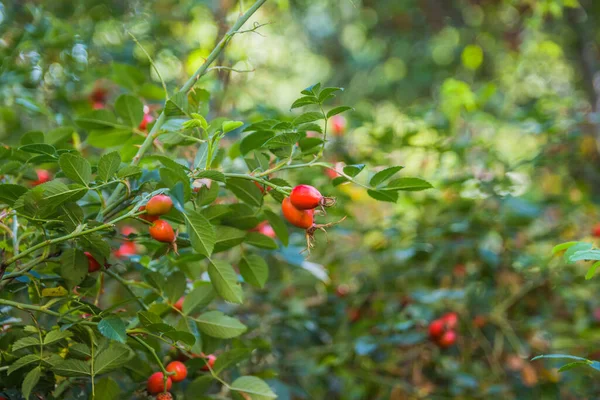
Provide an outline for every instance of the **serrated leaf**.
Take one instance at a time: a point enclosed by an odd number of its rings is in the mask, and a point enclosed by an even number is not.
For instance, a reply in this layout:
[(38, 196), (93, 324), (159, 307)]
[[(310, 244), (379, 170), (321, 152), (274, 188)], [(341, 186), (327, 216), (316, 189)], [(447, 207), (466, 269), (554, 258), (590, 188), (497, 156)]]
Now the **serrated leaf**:
[(319, 83), (315, 83), (317, 84), (312, 85), (301, 91), (301, 94), (308, 95), (316, 95), (319, 91), (321, 84)]
[(236, 319), (228, 316), (219, 311), (209, 311), (199, 316), (196, 321), (200, 330), (204, 333), (212, 337), (223, 339), (227, 339), (239, 336), (247, 330), (246, 326)]
[(168, 284), (165, 288), (165, 293), (168, 299), (171, 303), (175, 303), (183, 294), (185, 290), (186, 284), (186, 279), (184, 274), (180, 271), (176, 271), (167, 278)]
[(244, 123), (240, 121), (224, 121), (222, 124), (222, 129), (223, 133), (226, 133), (234, 130), (242, 126)]
[(263, 144), (262, 148), (263, 147), (271, 149), (276, 148), (291, 146), (295, 145), (301, 137), (301, 134), (297, 132), (286, 132), (279, 135), (273, 137)]
[(87, 186), (91, 179), (92, 172), (90, 163), (81, 156), (69, 153), (63, 153), (60, 157), (58, 162), (65, 176), (77, 183)]
[(266, 142), (275, 136), (275, 132), (268, 130), (260, 130), (262, 131), (257, 131), (246, 136), (241, 140), (239, 148), (241, 154), (244, 155), (253, 150), (259, 148)]
[(80, 250), (71, 248), (63, 251), (60, 259), (61, 263), (60, 273), (63, 278), (68, 282), (71, 287), (75, 286), (82, 282), (88, 272), (88, 260), (84, 253)]
[(285, 223), (281, 217), (277, 214), (269, 210), (265, 210), (264, 213), (269, 223), (275, 232), (277, 236), (284, 246), (287, 247), (289, 242), (289, 235), (287, 227)]
[(78, 360), (74, 359), (68, 359), (60, 362), (55, 365), (52, 369), (54, 373), (60, 376), (67, 377), (72, 377), (91, 376), (91, 370), (89, 361)]
[(225, 261), (219, 260), (213, 260), (208, 267), (208, 274), (215, 290), (224, 300), (235, 303), (241, 304), (243, 300), (243, 292), (238, 280), (237, 275), (230, 264)]
[(295, 118), (291, 123), (295, 126), (315, 121), (322, 119), (326, 118), (325, 117), (321, 112), (309, 112), (301, 115)]
[(19, 150), (29, 153), (39, 154), (43, 155), (52, 156), (52, 157), (56, 155), (56, 150), (54, 146), (48, 144), (38, 143), (30, 144), (19, 147)]
[(94, 362), (94, 373), (97, 375), (111, 371), (127, 363), (134, 355), (133, 351), (128, 346), (119, 343), (111, 342), (108, 347), (96, 355)]
[(229, 367), (235, 365), (244, 360), (250, 357), (252, 350), (244, 348), (236, 348), (228, 351), (220, 355), (217, 359), (212, 369), (217, 376), (220, 372)]
[(569, 261), (574, 262), (584, 260), (600, 260), (600, 250), (595, 249), (592, 249), (588, 250), (580, 250), (575, 252), (569, 257)]
[(277, 249), (277, 243), (271, 238), (261, 234), (257, 232), (250, 232), (246, 235), (245, 242), (246, 243), (260, 248), (274, 250), (272, 249)]
[(133, 177), (139, 175), (141, 175), (142, 171), (138, 166), (130, 165), (128, 165), (118, 171), (117, 176), (120, 178), (124, 178)]
[(0, 184), (0, 202), (3, 202), (9, 206), (13, 206), (17, 199), (24, 194), (28, 190), (24, 187), (19, 185), (11, 184)]
[(91, 131), (87, 137), (86, 142), (91, 146), (102, 148), (108, 148), (122, 145), (128, 141), (132, 136), (131, 129), (125, 128), (117, 128), (113, 129), (96, 130)]
[(120, 400), (123, 398), (121, 394), (121, 390), (119, 386), (112, 378), (108, 377), (104, 377), (95, 384), (96, 400)]
[(139, 312), (138, 313), (138, 318), (141, 324), (145, 326), (149, 326), (150, 325), (159, 323), (163, 323), (163, 321), (160, 316), (152, 312), (148, 311), (141, 311)]
[(75, 119), (76, 124), (80, 127), (87, 130), (108, 129), (118, 127), (120, 126), (114, 114), (108, 110), (104, 109), (100, 109), (89, 112), (76, 118)]
[(240, 272), (245, 281), (256, 287), (263, 288), (268, 278), (269, 270), (267, 264), (263, 258), (255, 254), (250, 254), (242, 258), (239, 264)]
[(225, 182), (226, 180), (225, 176), (222, 172), (214, 170), (204, 170), (195, 175), (196, 179), (199, 179), (204, 178), (220, 182)]
[(72, 333), (68, 331), (55, 330), (51, 330), (53, 331), (48, 332), (46, 336), (44, 338), (44, 345), (49, 345), (58, 341), (68, 338), (72, 336)]
[(176, 330), (167, 332), (162, 335), (170, 339), (175, 343), (181, 342), (191, 347), (195, 344), (196, 340), (195, 336), (188, 332)]
[(198, 212), (190, 210), (183, 214), (186, 222), (186, 229), (188, 233), (192, 247), (197, 252), (202, 255), (209, 256), (212, 254), (216, 240), (215, 232), (214, 228), (208, 220), (203, 215)]
[(321, 91), (318, 98), (319, 102), (322, 103), (336, 92), (339, 91), (343, 91), (344, 89), (345, 88), (335, 87), (326, 87), (321, 90)]
[(20, 339), (16, 341), (12, 344), (12, 351), (17, 351), (26, 347), (33, 346), (39, 346), (40, 344), (39, 337), (37, 336), (29, 336)]
[(25, 366), (26, 366), (35, 362), (39, 362), (40, 358), (37, 354), (29, 354), (25, 356), (17, 359), (14, 363), (11, 364), (7, 371), (7, 375), (10, 375), (15, 371)]
[(367, 190), (368, 195), (374, 199), (380, 201), (382, 201), (396, 203), (398, 199), (398, 193), (394, 191), (389, 191), (371, 190)]
[(115, 110), (118, 115), (122, 118), (127, 125), (133, 128), (137, 128), (144, 117), (143, 104), (137, 97), (127, 94), (123, 94), (118, 97), (115, 103)]
[(215, 292), (212, 285), (208, 282), (200, 282), (189, 294), (185, 296), (183, 307), (183, 314), (188, 315), (197, 310), (206, 307), (215, 297)]
[(585, 276), (586, 281), (587, 280), (591, 279), (594, 275), (596, 271), (600, 265), (600, 261), (597, 261), (589, 268)]
[(343, 168), (343, 172), (348, 175), (352, 177), (354, 177), (360, 173), (365, 167), (365, 165), (363, 164), (356, 164), (354, 165), (348, 165)]
[(118, 170), (120, 166), (121, 162), (121, 158), (118, 152), (111, 152), (102, 156), (99, 161), (97, 175), (98, 179), (105, 182), (109, 180)]
[(245, 179), (237, 178), (229, 178), (226, 182), (227, 189), (231, 191), (237, 197), (244, 202), (250, 205), (258, 207), (262, 205), (263, 200), (263, 196), (259, 188), (251, 181)]
[(24, 399), (29, 399), (31, 392), (37, 383), (38, 383), (41, 376), (41, 367), (39, 366), (30, 371), (25, 377), (23, 381), (22, 387), (22, 391), (21, 395), (22, 395)]
[(327, 114), (327, 118), (331, 118), (333, 116), (344, 112), (349, 110), (353, 110), (353, 108), (348, 106), (342, 106), (331, 109)]
[(225, 226), (220, 225), (216, 227), (216, 240), (214, 249), (214, 253), (225, 251), (233, 247), (238, 245), (243, 242), (246, 235), (245, 231), (236, 228)]
[(305, 96), (295, 100), (291, 107), (291, 109), (293, 109), (313, 104), (317, 104), (319, 103), (318, 99), (314, 96)]
[(401, 166), (394, 166), (382, 170), (378, 172), (374, 175), (373, 176), (370, 181), (369, 185), (375, 187), (377, 186), (384, 182), (398, 172), (404, 168)]
[(418, 191), (428, 189), (433, 187), (430, 183), (422, 179), (418, 178), (408, 177), (399, 178), (392, 181), (383, 189), (387, 190), (391, 190), (414, 191)]
[(126, 331), (126, 326), (124, 321), (117, 317), (111, 316), (101, 320), (98, 324), (98, 329), (102, 335), (112, 340), (119, 341), (117, 342), (125, 343), (127, 338)]
[(267, 383), (259, 378), (252, 376), (243, 376), (236, 379), (231, 385), (231, 390), (249, 394), (252, 400), (265, 400), (276, 399), (277, 395), (271, 390)]

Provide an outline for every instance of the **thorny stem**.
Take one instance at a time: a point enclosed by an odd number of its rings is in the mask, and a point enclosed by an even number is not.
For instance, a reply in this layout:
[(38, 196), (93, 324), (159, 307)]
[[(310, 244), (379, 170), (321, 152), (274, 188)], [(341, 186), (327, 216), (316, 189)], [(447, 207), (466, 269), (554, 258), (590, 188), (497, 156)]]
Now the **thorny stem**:
[[(206, 60), (179, 90), (177, 93), (190, 91), (199, 78), (204, 75), (209, 67), (219, 56), (229, 41), (238, 31), (248, 20), (267, 0), (257, 0), (236, 22), (220, 41), (209, 55)], [(142, 144), (131, 162), (131, 165), (138, 165), (142, 157), (148, 150), (160, 132), (160, 129), (166, 120), (166, 118), (164, 110), (159, 116), (145, 140)], [(119, 184), (106, 203), (110, 204), (115, 202), (119, 197), (123, 186)]]

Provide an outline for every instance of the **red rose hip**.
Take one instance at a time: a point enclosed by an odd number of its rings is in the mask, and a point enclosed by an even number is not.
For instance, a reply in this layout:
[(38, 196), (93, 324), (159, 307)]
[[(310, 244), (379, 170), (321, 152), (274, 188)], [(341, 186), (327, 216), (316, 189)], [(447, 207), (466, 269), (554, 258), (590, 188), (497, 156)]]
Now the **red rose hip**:
[(150, 236), (154, 239), (160, 242), (171, 243), (175, 241), (175, 234), (173, 229), (171, 225), (166, 221), (161, 219), (157, 219), (149, 229)]
[(100, 265), (94, 258), (91, 254), (90, 252), (84, 252), (84, 253), (88, 259), (88, 272), (90, 273), (98, 271), (101, 267)]
[(207, 356), (205, 356), (206, 363), (202, 368), (201, 366), (201, 370), (205, 371), (209, 371), (209, 367), (212, 369), (216, 361), (216, 356), (215, 356), (211, 354)]
[(167, 373), (168, 372), (173, 372), (176, 374), (170, 376), (173, 382), (178, 382), (183, 381), (187, 376), (187, 372), (188, 374), (187, 368), (182, 362), (178, 361), (174, 361), (170, 363), (166, 366)]
[(314, 210), (300, 210), (295, 207), (291, 202), (289, 197), (283, 200), (282, 205), (282, 212), (287, 221), (293, 225), (300, 228), (307, 229), (311, 228), (314, 224)]
[[(165, 391), (164, 376), (162, 372), (156, 372), (150, 376), (147, 382), (147, 389), (149, 393), (153, 394), (157, 394)], [(167, 377), (166, 390), (170, 390), (172, 386), (172, 381), (171, 377)]]
[(446, 332), (438, 339), (438, 345), (443, 348), (447, 348), (451, 346), (456, 342), (457, 336), (455, 331), (451, 330), (450, 330)]
[(173, 203), (170, 197), (166, 195), (160, 194), (151, 198), (146, 205), (145, 209), (148, 215), (153, 216), (159, 215), (163, 215), (167, 213), (172, 209)]
[(289, 197), (291, 202), (294, 207), (300, 210), (304, 210), (313, 209), (320, 206), (330, 207), (336, 202), (333, 198), (324, 197), (317, 189), (309, 185), (299, 185), (294, 187)]
[(444, 323), (441, 319), (437, 319), (433, 321), (430, 324), (428, 329), (430, 337), (435, 338), (439, 337), (440, 336), (444, 333)]

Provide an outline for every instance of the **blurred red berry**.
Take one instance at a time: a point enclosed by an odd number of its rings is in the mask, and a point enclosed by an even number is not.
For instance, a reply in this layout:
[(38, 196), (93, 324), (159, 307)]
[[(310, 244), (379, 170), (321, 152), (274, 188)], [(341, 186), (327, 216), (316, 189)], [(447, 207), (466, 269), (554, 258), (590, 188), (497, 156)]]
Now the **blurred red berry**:
[(37, 176), (37, 180), (32, 183), (33, 187), (47, 182), (51, 180), (52, 176), (50, 172), (46, 170), (42, 169), (37, 169), (36, 172)]
[(451, 330), (445, 332), (438, 340), (437, 342), (440, 347), (445, 348), (452, 346), (456, 342), (457, 336), (455, 331)]
[[(156, 372), (150, 376), (147, 382), (147, 389), (149, 393), (153, 394), (157, 394), (165, 391), (164, 376), (163, 372)], [(166, 388), (167, 391), (171, 389), (172, 385), (172, 381), (171, 377), (167, 377)]]
[(444, 333), (444, 323), (441, 319), (437, 319), (433, 321), (429, 324), (428, 332), (429, 330), (429, 336), (433, 338), (436, 338), (440, 336)]
[(344, 117), (340, 115), (336, 115), (330, 118), (330, 120), (332, 133), (336, 136), (341, 136), (345, 133), (347, 125), (347, 121), (346, 121), (345, 117)]

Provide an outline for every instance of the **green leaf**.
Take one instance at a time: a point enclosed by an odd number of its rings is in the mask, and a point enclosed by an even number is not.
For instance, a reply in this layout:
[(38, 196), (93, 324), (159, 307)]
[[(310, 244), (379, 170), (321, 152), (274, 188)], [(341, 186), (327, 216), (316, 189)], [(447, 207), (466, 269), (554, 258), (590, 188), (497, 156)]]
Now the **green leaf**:
[(252, 376), (243, 376), (236, 379), (231, 385), (232, 390), (248, 394), (252, 400), (263, 400), (276, 399), (277, 397), (275, 393), (271, 390), (267, 383), (259, 378)]
[(120, 128), (116, 129), (102, 130), (97, 130), (91, 131), (86, 140), (89, 145), (100, 148), (106, 148), (118, 146), (122, 145), (128, 141), (132, 136), (131, 130), (126, 128)]
[(223, 133), (226, 133), (234, 130), (244, 125), (244, 123), (240, 121), (224, 121), (222, 124), (222, 129)]
[[(97, 375), (111, 371), (127, 363), (134, 355), (133, 351), (126, 345), (114, 342), (110, 342), (109, 346), (97, 354), (94, 360), (94, 373)], [(106, 321), (104, 320), (100, 322)]]
[(217, 294), (227, 301), (235, 303), (241, 304), (243, 300), (243, 291), (238, 281), (238, 277), (230, 264), (225, 261), (219, 260), (212, 260), (208, 267), (208, 274)]
[(197, 310), (206, 307), (215, 297), (215, 292), (212, 285), (208, 282), (199, 282), (195, 288), (187, 295), (185, 297), (183, 305), (183, 314), (188, 315)]
[(221, 182), (225, 182), (226, 180), (225, 176), (222, 172), (214, 170), (204, 170), (195, 175), (196, 179), (199, 179), (204, 178), (212, 180)]
[(178, 92), (170, 98), (167, 102), (165, 106), (165, 112), (167, 116), (175, 116), (188, 115), (189, 111), (189, 105), (187, 93), (183, 92)]
[(227, 189), (231, 191), (238, 198), (244, 202), (252, 206), (261, 207), (263, 200), (263, 196), (259, 188), (251, 181), (245, 179), (237, 178), (228, 178), (226, 184)]
[(0, 202), (3, 202), (9, 206), (13, 206), (17, 199), (24, 194), (28, 190), (24, 187), (19, 185), (11, 184), (0, 184)]
[(273, 137), (263, 144), (263, 147), (271, 149), (276, 148), (291, 146), (295, 145), (302, 136), (299, 132), (286, 132), (279, 135)]
[(245, 281), (256, 287), (263, 288), (268, 278), (269, 271), (267, 264), (263, 258), (255, 254), (250, 254), (242, 258), (239, 264), (240, 272)]
[(118, 170), (120, 166), (121, 162), (121, 158), (118, 152), (111, 152), (102, 156), (99, 161), (98, 166), (97, 176), (100, 180), (105, 182), (109, 180)]
[(272, 249), (277, 249), (277, 243), (272, 239), (268, 237), (257, 232), (249, 232), (246, 236), (245, 242), (249, 244), (260, 248), (274, 250)]
[(10, 365), (9, 369), (7, 371), (7, 375), (11, 374), (15, 371), (23, 367), (35, 362), (39, 362), (40, 358), (37, 354), (29, 354), (27, 355), (17, 359), (14, 363)]
[(70, 248), (63, 251), (60, 259), (61, 261), (60, 274), (68, 283), (72, 287), (81, 283), (88, 273), (88, 259), (82, 251), (74, 248)]
[(81, 156), (69, 153), (63, 153), (59, 159), (59, 164), (65, 175), (70, 179), (85, 186), (89, 184), (92, 172), (90, 163)]
[(128, 165), (118, 171), (117, 176), (120, 178), (126, 178), (133, 177), (139, 175), (141, 175), (142, 171), (140, 167), (132, 165)]
[(189, 332), (173, 330), (165, 333), (162, 335), (164, 336), (172, 340), (173, 340), (174, 343), (181, 342), (191, 347), (195, 344), (196, 340), (195, 336)]
[(37, 336), (28, 336), (30, 337), (25, 337), (20, 339), (16, 341), (12, 344), (12, 351), (17, 351), (26, 347), (33, 346), (39, 346), (40, 344), (39, 337)]
[(64, 339), (68, 338), (72, 336), (72, 333), (68, 331), (63, 331), (55, 329), (47, 333), (47, 334), (44, 338), (44, 345), (48, 345)]
[(123, 94), (118, 97), (115, 103), (115, 110), (118, 115), (123, 119), (126, 124), (134, 128), (137, 128), (142, 120), (144, 115), (143, 108), (143, 104), (137, 97), (127, 94)]
[(106, 109), (101, 109), (89, 112), (79, 117), (75, 118), (75, 121), (78, 126), (84, 129), (91, 130), (99, 130), (108, 129), (112, 128), (119, 127), (123, 128), (118, 122), (114, 114)]
[(127, 338), (126, 331), (126, 326), (124, 321), (117, 317), (111, 316), (101, 320), (98, 324), (98, 329), (102, 335), (112, 340), (119, 341), (117, 342), (125, 343)]
[(575, 356), (564, 354), (549, 354), (547, 355), (540, 355), (535, 357), (531, 359), (531, 361), (535, 361), (535, 360), (548, 358), (549, 359), (570, 359), (587, 362), (592, 362), (582, 357)]
[(337, 92), (338, 91), (344, 91), (344, 88), (336, 87), (325, 87), (320, 92), (318, 97), (319, 103), (323, 103), (326, 99), (333, 95), (333, 93)]
[(209, 311), (199, 316), (196, 321), (200, 330), (204, 333), (212, 337), (223, 339), (228, 339), (239, 336), (247, 330), (246, 326), (236, 319), (228, 316), (219, 311)]
[(348, 165), (343, 168), (343, 172), (348, 175), (352, 177), (354, 177), (360, 173), (365, 167), (365, 165), (363, 164), (357, 164), (355, 165)]
[(44, 155), (51, 156), (55, 156), (57, 150), (52, 146), (47, 144), (37, 143), (35, 144), (30, 144), (19, 147), (19, 150), (24, 152)]
[(314, 96), (305, 96), (295, 100), (291, 107), (291, 109), (293, 109), (313, 104), (317, 104), (319, 103), (318, 99)]
[(398, 192), (388, 191), (372, 190), (368, 190), (367, 192), (369, 196), (379, 201), (382, 201), (396, 203), (398, 199)]
[(244, 241), (246, 235), (245, 231), (235, 228), (227, 226), (222, 226), (220, 225), (216, 227), (216, 241), (214, 249), (214, 253), (225, 251), (229, 249), (238, 245)]
[(216, 237), (214, 228), (204, 216), (198, 212), (189, 210), (186, 214), (183, 214), (186, 221), (186, 227), (190, 240), (192, 246), (195, 251), (202, 255), (209, 256), (212, 254), (216, 240)]
[(353, 110), (353, 108), (348, 106), (342, 106), (331, 109), (327, 114), (327, 118), (331, 118), (333, 116), (344, 112), (349, 110)]
[(301, 91), (301, 94), (308, 95), (315, 95), (315, 97), (318, 93), (321, 85), (320, 83), (315, 83), (317, 84), (312, 85)]
[(433, 187), (430, 183), (426, 181), (419, 178), (407, 177), (399, 178), (392, 181), (383, 189), (387, 190), (391, 190), (414, 191), (418, 191), (428, 189)]
[(173, 303), (177, 302), (178, 300), (184, 293), (186, 285), (186, 279), (184, 274), (180, 271), (176, 271), (167, 278), (168, 284), (165, 288), (165, 293), (170, 302)]
[(53, 368), (54, 373), (60, 376), (67, 377), (72, 377), (91, 376), (91, 370), (89, 361), (85, 361), (73, 359), (68, 359), (60, 362), (56, 364)]
[(289, 235), (287, 227), (285, 223), (281, 217), (277, 214), (269, 210), (265, 210), (264, 213), (269, 223), (275, 232), (277, 236), (284, 246), (288, 247), (289, 239)]
[(575, 252), (569, 257), (569, 261), (574, 262), (582, 260), (600, 260), (600, 250), (596, 249), (592, 249), (588, 250), (580, 250)]
[(596, 271), (599, 266), (600, 268), (600, 261), (597, 261), (589, 268), (585, 276), (585, 279), (588, 280), (592, 278)]
[(138, 314), (138, 318), (141, 324), (145, 326), (148, 326), (154, 324), (163, 323), (163, 321), (160, 316), (152, 312), (148, 311), (139, 311)]
[(112, 378), (108, 377), (104, 377), (95, 384), (96, 400), (119, 400), (123, 398), (121, 394), (121, 390), (119, 386)]
[(580, 251), (584, 251), (592, 249), (593, 245), (591, 243), (581, 242), (577, 242), (577, 243), (573, 245), (568, 248), (567, 249), (563, 255), (563, 259), (568, 263), (572, 263), (575, 262), (570, 260), (571, 256)]
[(214, 379), (211, 375), (205, 375), (199, 377), (195, 379), (190, 383), (186, 389), (185, 395), (185, 399), (211, 400), (208, 396), (206, 399), (201, 396), (208, 390)]
[(375, 187), (379, 185), (391, 177), (398, 172), (404, 167), (400, 166), (394, 166), (382, 170), (376, 173), (371, 179), (369, 185)]
[(45, 143), (45, 138), (43, 132), (39, 131), (29, 131), (22, 135), (20, 140), (20, 144), (23, 145), (33, 144), (40, 143)]
[(244, 348), (236, 348), (228, 351), (220, 355), (217, 359), (212, 369), (214, 373), (218, 375), (223, 370), (237, 364), (242, 361), (250, 357), (252, 350)]
[(323, 114), (320, 112), (309, 112), (301, 115), (295, 118), (292, 122), (293, 125), (296, 126), (325, 118)]
[(575, 362), (569, 363), (562, 366), (558, 369), (558, 372), (563, 372), (574, 368), (580, 366), (588, 366), (592, 363), (585, 361), (577, 361)]
[(259, 148), (270, 139), (275, 136), (275, 132), (268, 130), (260, 130), (262, 131), (257, 131), (246, 136), (241, 140), (240, 144), (239, 149), (242, 155), (244, 155), (251, 151)]
[(23, 381), (22, 387), (22, 391), (21, 395), (22, 395), (24, 399), (29, 399), (31, 392), (37, 383), (38, 383), (41, 376), (41, 367), (39, 366), (30, 371), (25, 377)]

